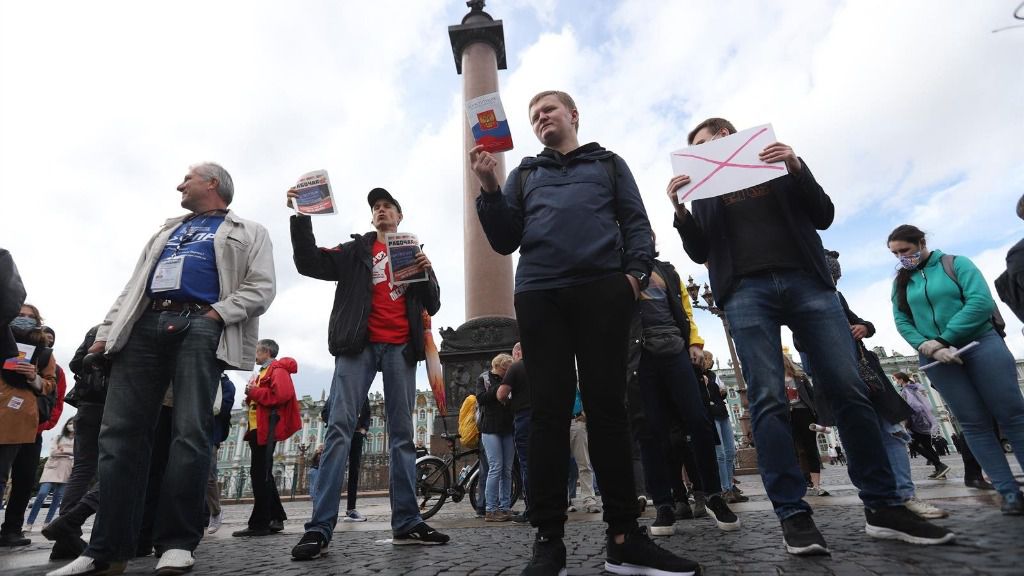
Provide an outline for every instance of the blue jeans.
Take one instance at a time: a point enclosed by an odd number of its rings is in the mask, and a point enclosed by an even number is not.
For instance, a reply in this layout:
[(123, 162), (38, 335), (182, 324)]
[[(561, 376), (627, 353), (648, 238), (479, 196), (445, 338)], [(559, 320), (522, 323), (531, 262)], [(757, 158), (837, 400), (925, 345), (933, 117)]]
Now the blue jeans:
[(305, 525), (305, 531), (318, 531), (330, 542), (338, 517), (340, 500), (351, 444), (359, 412), (365, 400), (371, 384), (378, 370), (383, 376), (387, 430), (389, 437), (391, 528), (396, 535), (406, 532), (422, 522), (415, 494), (415, 450), (412, 419), (415, 397), (416, 363), (407, 361), (403, 353), (407, 344), (370, 343), (358, 354), (335, 357), (336, 365), (330, 393), (330, 411), (311, 519)]
[(137, 541), (142, 525), (153, 445), (167, 386), (173, 387), (174, 408), (171, 414), (173, 430), (165, 473), (162, 480), (153, 543), (160, 550), (179, 549), (193, 551), (204, 534), (205, 494), (211, 455), (210, 438), (213, 426), (213, 404), (222, 369), (216, 354), (222, 331), (221, 322), (199, 315), (190, 316), (191, 326), (178, 342), (170, 342), (159, 339), (159, 312), (147, 311), (133, 326), (127, 344), (113, 359), (99, 439), (98, 475), (100, 490), (100, 505), (89, 546), (83, 555), (106, 561), (128, 560), (135, 556)]
[(485, 498), (487, 512), (493, 512), (499, 510), (507, 511), (511, 509), (511, 485), (514, 453), (514, 441), (512, 433), (498, 434), (485, 433), (480, 436), (486, 448), (489, 467), (487, 475)]
[(878, 415), (878, 421), (887, 456), (896, 481), (897, 494), (905, 501), (912, 499), (915, 494), (915, 486), (911, 477), (911, 465), (907, 447), (912, 437), (900, 423), (892, 423)]
[[(993, 330), (978, 339), (979, 345), (961, 354), (964, 365), (941, 364), (926, 371), (934, 387), (940, 392), (962, 427), (968, 446), (999, 492), (1004, 495), (1018, 493), (1019, 489), (995, 433), (993, 419), (997, 422), (1002, 433), (1012, 444), (1019, 463), (1024, 467), (1024, 407), (1024, 399), (1017, 382), (1015, 361), (1002, 339)], [(920, 358), (921, 365), (931, 362), (931, 358)]]
[(716, 418), (715, 422), (720, 438), (720, 443), (715, 447), (722, 489), (724, 491), (732, 489), (732, 483), (735, 467), (735, 437), (731, 421), (728, 417), (724, 418)]
[(831, 359), (815, 364), (817, 383), (829, 400), (849, 459), (849, 474), (864, 504), (873, 509), (901, 505), (892, 469), (887, 459), (879, 458), (883, 445), (875, 411), (867, 396), (867, 387), (859, 377), (849, 325), (834, 288), (823, 284), (817, 277), (803, 271), (780, 271), (741, 278), (734, 292), (725, 304), (726, 315), (748, 387), (754, 440), (757, 448), (759, 469), (768, 495), (780, 520), (812, 509), (804, 500), (806, 484), (796, 459), (785, 391), (780, 326), (786, 324), (804, 346), (808, 356)]
[(311, 468), (308, 472), (308, 491), (310, 498), (311, 502), (315, 502), (317, 493), (317, 480), (319, 472), (319, 468)]
[(48, 482), (40, 484), (40, 488), (27, 521), (29, 525), (33, 525), (46, 498), (52, 491), (53, 495), (52, 501), (45, 520), (46, 524), (50, 523), (60, 506), (64, 490), (65, 483), (53, 483)]
[(529, 509), (529, 500), (525, 497), (528, 493), (528, 453), (530, 424), (532, 411), (528, 408), (515, 413), (514, 420), (514, 438), (516, 453), (520, 466), (522, 492), (527, 512)]

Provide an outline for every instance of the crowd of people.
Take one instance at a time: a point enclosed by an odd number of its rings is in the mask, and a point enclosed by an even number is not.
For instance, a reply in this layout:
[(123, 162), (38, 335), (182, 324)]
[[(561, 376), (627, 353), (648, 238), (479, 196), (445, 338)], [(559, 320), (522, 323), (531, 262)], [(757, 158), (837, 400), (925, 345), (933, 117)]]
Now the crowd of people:
[[(742, 529), (730, 504), (746, 500), (735, 480), (735, 440), (724, 397), (675, 264), (659, 259), (648, 213), (626, 161), (596, 143), (579, 143), (580, 111), (568, 93), (545, 90), (529, 100), (529, 122), (544, 151), (523, 159), (502, 183), (498, 159), (478, 145), (467, 159), (481, 186), (475, 209), (489, 244), (500, 255), (519, 251), (514, 301), (521, 343), (495, 358), (475, 386), (487, 472), (482, 487), (484, 520), (529, 522), (535, 529), (532, 553), (522, 575), (565, 575), (567, 510), (604, 514), (608, 571), (617, 574), (695, 575), (701, 565), (661, 547), (651, 536), (671, 537), (676, 521), (707, 515), (721, 531)], [(42, 534), (54, 542), (51, 558), (72, 560), (50, 575), (118, 574), (133, 557), (156, 554), (156, 574), (180, 574), (193, 568), (202, 538), (221, 526), (214, 453), (226, 436), (235, 393), (224, 369), (254, 371), (244, 391), (254, 504), (246, 527), (232, 536), (259, 537), (282, 531), (287, 518), (270, 469), (276, 444), (302, 428), (292, 378), (299, 365), (259, 332), (259, 320), (274, 300), (277, 280), (268, 230), (228, 209), (235, 191), (228, 171), (213, 162), (191, 166), (178, 188), (186, 214), (169, 219), (146, 244), (125, 287), (70, 361), (76, 387), (69, 394), (52, 349), (54, 334), (30, 304), (10, 254), (0, 253), (3, 370), (0, 391), (0, 477), (12, 483), (0, 540), (6, 547), (24, 544), (46, 496), (54, 494)], [(824, 249), (819, 233), (834, 221), (834, 203), (793, 148), (776, 141), (759, 152), (762, 162), (783, 165), (787, 174), (758, 186), (684, 204), (676, 194), (691, 178), (675, 175), (666, 186), (674, 226), (687, 256), (707, 268), (747, 383), (758, 468), (789, 554), (830, 554), (805, 495), (824, 496), (817, 432), (835, 427), (864, 507), (866, 535), (924, 546), (954, 541), (954, 532), (930, 521), (948, 513), (916, 498), (908, 445), (934, 465), (933, 479), (950, 472), (930, 444), (936, 421), (918, 383), (898, 373), (899, 393), (863, 341), (875, 334), (874, 324), (855, 315), (840, 292), (838, 254)], [(410, 267), (426, 280), (407, 284), (392, 277), (386, 239), (403, 221), (402, 205), (388, 190), (374, 187), (367, 196), (374, 230), (329, 247), (318, 247), (309, 216), (296, 214), (289, 219), (294, 267), (303, 276), (336, 283), (327, 344), (335, 366), (325, 411), (326, 435), (311, 475), (312, 512), (290, 554), (298, 561), (322, 558), (334, 539), (346, 469), (350, 472), (345, 520), (362, 521), (355, 502), (361, 444), (368, 426), (367, 391), (379, 371), (382, 375), (389, 442), (392, 545), (444, 545), (452, 539), (425, 523), (418, 507), (412, 419), (417, 363), (426, 356), (424, 327), (442, 304), (439, 284), (428, 256), (419, 249)], [(892, 231), (887, 244), (900, 263), (891, 294), (895, 323), (957, 419), (977, 468), (968, 471), (979, 488), (990, 478), (1005, 514), (1024, 515), (1024, 501), (995, 431), (1024, 447), (1024, 405), (1012, 357), (999, 333), (1003, 324), (984, 278), (970, 259), (930, 249), (922, 230), (905, 224)], [(56, 438), (27, 528), (24, 518), (41, 450), (41, 432), (57, 424), (66, 397), (79, 411)], [(1024, 318), (1024, 275), (1013, 264), (999, 284), (1002, 297)], [(712, 117), (694, 127), (686, 141), (697, 146), (737, 132), (729, 121)], [(517, 458), (526, 500), (525, 512), (513, 515), (510, 488)], [(783, 352), (780, 329), (791, 328), (801, 364)], [(657, 511), (650, 527), (637, 521), (647, 500)], [(90, 542), (82, 540), (82, 525), (95, 513)], [(289, 207), (299, 194), (287, 191)]]

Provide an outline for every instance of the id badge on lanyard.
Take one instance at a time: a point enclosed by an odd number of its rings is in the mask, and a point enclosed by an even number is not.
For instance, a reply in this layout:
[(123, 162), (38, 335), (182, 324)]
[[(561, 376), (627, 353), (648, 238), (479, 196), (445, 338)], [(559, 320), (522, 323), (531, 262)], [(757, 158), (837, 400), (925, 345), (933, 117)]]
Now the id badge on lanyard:
[(156, 293), (180, 289), (184, 260), (184, 256), (173, 256), (161, 261), (160, 261), (155, 270), (150, 287), (151, 292)]

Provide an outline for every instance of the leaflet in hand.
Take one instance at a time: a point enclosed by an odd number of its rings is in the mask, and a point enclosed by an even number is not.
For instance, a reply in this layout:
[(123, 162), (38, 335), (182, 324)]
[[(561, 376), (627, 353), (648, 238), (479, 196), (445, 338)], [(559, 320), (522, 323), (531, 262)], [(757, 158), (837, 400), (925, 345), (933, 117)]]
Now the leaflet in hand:
[(35, 346), (19, 343), (17, 344), (18, 352), (18, 356), (6, 359), (3, 364), (3, 369), (12, 370), (19, 364), (25, 364), (29, 363), (35, 350)]
[(493, 153), (507, 151), (513, 149), (512, 139), (509, 127), (500, 99), (499, 93), (495, 92), (466, 101), (466, 107), (468, 119), (476, 144), (483, 146), (486, 151)]
[(296, 209), (298, 213), (309, 215), (327, 215), (336, 213), (336, 206), (331, 189), (327, 170), (318, 170), (302, 175), (294, 188), (299, 196), (295, 199)]
[(416, 258), (420, 251), (420, 245), (416, 235), (409, 233), (387, 233), (385, 237), (388, 256), (388, 265), (390, 269), (391, 283), (396, 284), (402, 284), (427, 281), (428, 275), (426, 270), (418, 270)]

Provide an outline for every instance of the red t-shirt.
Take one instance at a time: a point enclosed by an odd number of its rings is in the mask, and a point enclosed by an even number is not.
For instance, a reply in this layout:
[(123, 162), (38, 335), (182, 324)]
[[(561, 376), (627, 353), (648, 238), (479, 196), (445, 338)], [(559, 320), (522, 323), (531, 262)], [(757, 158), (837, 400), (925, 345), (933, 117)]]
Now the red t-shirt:
[(405, 293), (407, 284), (395, 285), (391, 283), (386, 247), (382, 242), (375, 241), (373, 248), (372, 270), (373, 296), (368, 326), (370, 342), (379, 343), (403, 344), (409, 341), (409, 326), (406, 314)]

